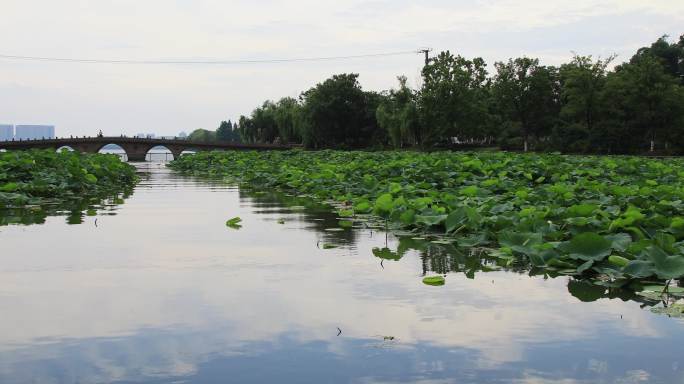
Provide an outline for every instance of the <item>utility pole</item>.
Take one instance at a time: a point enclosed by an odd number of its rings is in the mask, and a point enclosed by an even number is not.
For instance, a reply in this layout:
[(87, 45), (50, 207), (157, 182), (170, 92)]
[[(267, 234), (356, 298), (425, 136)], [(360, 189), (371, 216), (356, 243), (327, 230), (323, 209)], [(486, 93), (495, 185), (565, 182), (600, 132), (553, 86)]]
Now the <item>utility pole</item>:
[(421, 47), (423, 48), (419, 48), (418, 53), (424, 53), (425, 57), (425, 65), (426, 67), (429, 63), (429, 52), (433, 51), (432, 50), (432, 48), (426, 47)]

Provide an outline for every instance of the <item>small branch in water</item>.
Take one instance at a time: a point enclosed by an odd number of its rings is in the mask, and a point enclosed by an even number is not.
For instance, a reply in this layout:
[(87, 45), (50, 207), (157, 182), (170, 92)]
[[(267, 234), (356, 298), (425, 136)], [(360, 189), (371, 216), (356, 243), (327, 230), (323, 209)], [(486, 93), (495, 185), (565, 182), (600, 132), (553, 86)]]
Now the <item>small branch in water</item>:
[(338, 327), (337, 326), (338, 332), (337, 336), (340, 336), (342, 332), (342, 330)]
[(387, 249), (388, 245), (388, 218), (386, 218), (385, 225), (385, 246)]
[(99, 220), (96, 218), (95, 219), (94, 223), (95, 227), (98, 227), (97, 221)]
[(382, 262), (380, 264), (383, 270), (384, 270), (384, 264), (383, 266), (384, 259), (380, 261)]
[(669, 289), (670, 284), (672, 280), (673, 279), (671, 279), (667, 281), (663, 290), (661, 293), (661, 295), (664, 295), (665, 293), (669, 293), (668, 289)]

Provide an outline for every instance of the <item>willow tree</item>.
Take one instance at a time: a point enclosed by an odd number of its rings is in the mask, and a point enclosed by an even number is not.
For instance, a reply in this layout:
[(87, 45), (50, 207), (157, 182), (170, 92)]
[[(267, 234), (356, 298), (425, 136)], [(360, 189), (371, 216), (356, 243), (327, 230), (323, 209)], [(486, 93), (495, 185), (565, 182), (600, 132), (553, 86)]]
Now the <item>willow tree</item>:
[(290, 97), (286, 97), (281, 99), (275, 104), (274, 117), (279, 136), (284, 143), (293, 142), (301, 142), (301, 135), (300, 131), (301, 121), (301, 106), (296, 99)]
[(379, 127), (386, 131), (392, 143), (395, 148), (400, 148), (406, 145), (415, 145), (420, 142), (420, 130), (415, 92), (407, 86), (407, 80), (405, 76), (398, 77), (399, 83), (399, 89), (392, 89), (381, 102), (376, 111), (376, 117)]

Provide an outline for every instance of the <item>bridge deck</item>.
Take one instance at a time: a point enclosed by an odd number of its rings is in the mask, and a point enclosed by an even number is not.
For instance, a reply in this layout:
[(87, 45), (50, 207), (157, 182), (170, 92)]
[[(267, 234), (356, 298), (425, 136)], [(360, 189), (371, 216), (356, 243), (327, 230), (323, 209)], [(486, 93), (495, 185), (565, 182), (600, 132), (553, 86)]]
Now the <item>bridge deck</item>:
[(51, 145), (70, 146), (70, 144), (93, 143), (98, 143), (103, 145), (124, 143), (127, 144), (150, 144), (154, 146), (158, 146), (181, 145), (185, 147), (212, 148), (257, 149), (290, 149), (298, 146), (296, 145), (269, 144), (257, 143), (247, 144), (231, 142), (216, 142), (194, 141), (183, 139), (145, 138), (119, 136), (111, 137), (75, 137), (65, 138), (22, 140), (0, 141), (0, 147), (7, 149), (19, 147)]
[(106, 145), (115, 144), (119, 146), (125, 151), (129, 161), (144, 161), (149, 150), (160, 145), (168, 149), (176, 158), (185, 150), (205, 151), (210, 150), (288, 150), (297, 146), (291, 145), (267, 144), (243, 144), (231, 142), (208, 142), (179, 139), (145, 138), (119, 136), (117, 137), (77, 137), (48, 139), (26, 140), (0, 141), (0, 149), (10, 150), (43, 149), (51, 148), (56, 150), (61, 147), (68, 146), (77, 151), (89, 153), (96, 153)]

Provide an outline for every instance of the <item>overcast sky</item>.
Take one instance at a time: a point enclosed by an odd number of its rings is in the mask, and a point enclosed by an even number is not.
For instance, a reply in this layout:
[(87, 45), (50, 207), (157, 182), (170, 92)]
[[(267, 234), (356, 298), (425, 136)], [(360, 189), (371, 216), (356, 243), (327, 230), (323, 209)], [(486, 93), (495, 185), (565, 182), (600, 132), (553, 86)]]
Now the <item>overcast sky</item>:
[[(635, 50), (666, 34), (677, 37), (684, 32), (684, 1), (658, 0), (555, 1), (551, 0), (423, 0), (329, 1), (325, 0), (285, 1), (168, 0), (60, 1), (0, 0), (0, 54), (73, 58), (151, 60), (274, 59), (354, 55), (413, 50), (423, 46), (455, 52), (468, 57), (481, 56), (489, 63), (523, 55), (540, 58), (544, 64), (561, 64), (575, 53), (598, 56), (618, 55), (618, 61), (627, 60)], [(296, 95), (335, 73), (357, 72), (365, 90), (383, 90), (395, 85), (397, 75), (405, 74), (413, 85), (418, 83), (423, 56), (413, 54), (380, 58), (272, 64), (196, 65), (141, 65), (34, 62), (0, 59), (0, 123), (21, 124), (55, 124), (58, 135), (95, 135), (101, 128), (107, 136), (148, 132), (170, 135), (199, 128), (215, 129), (221, 120), (236, 119), (266, 100)]]

